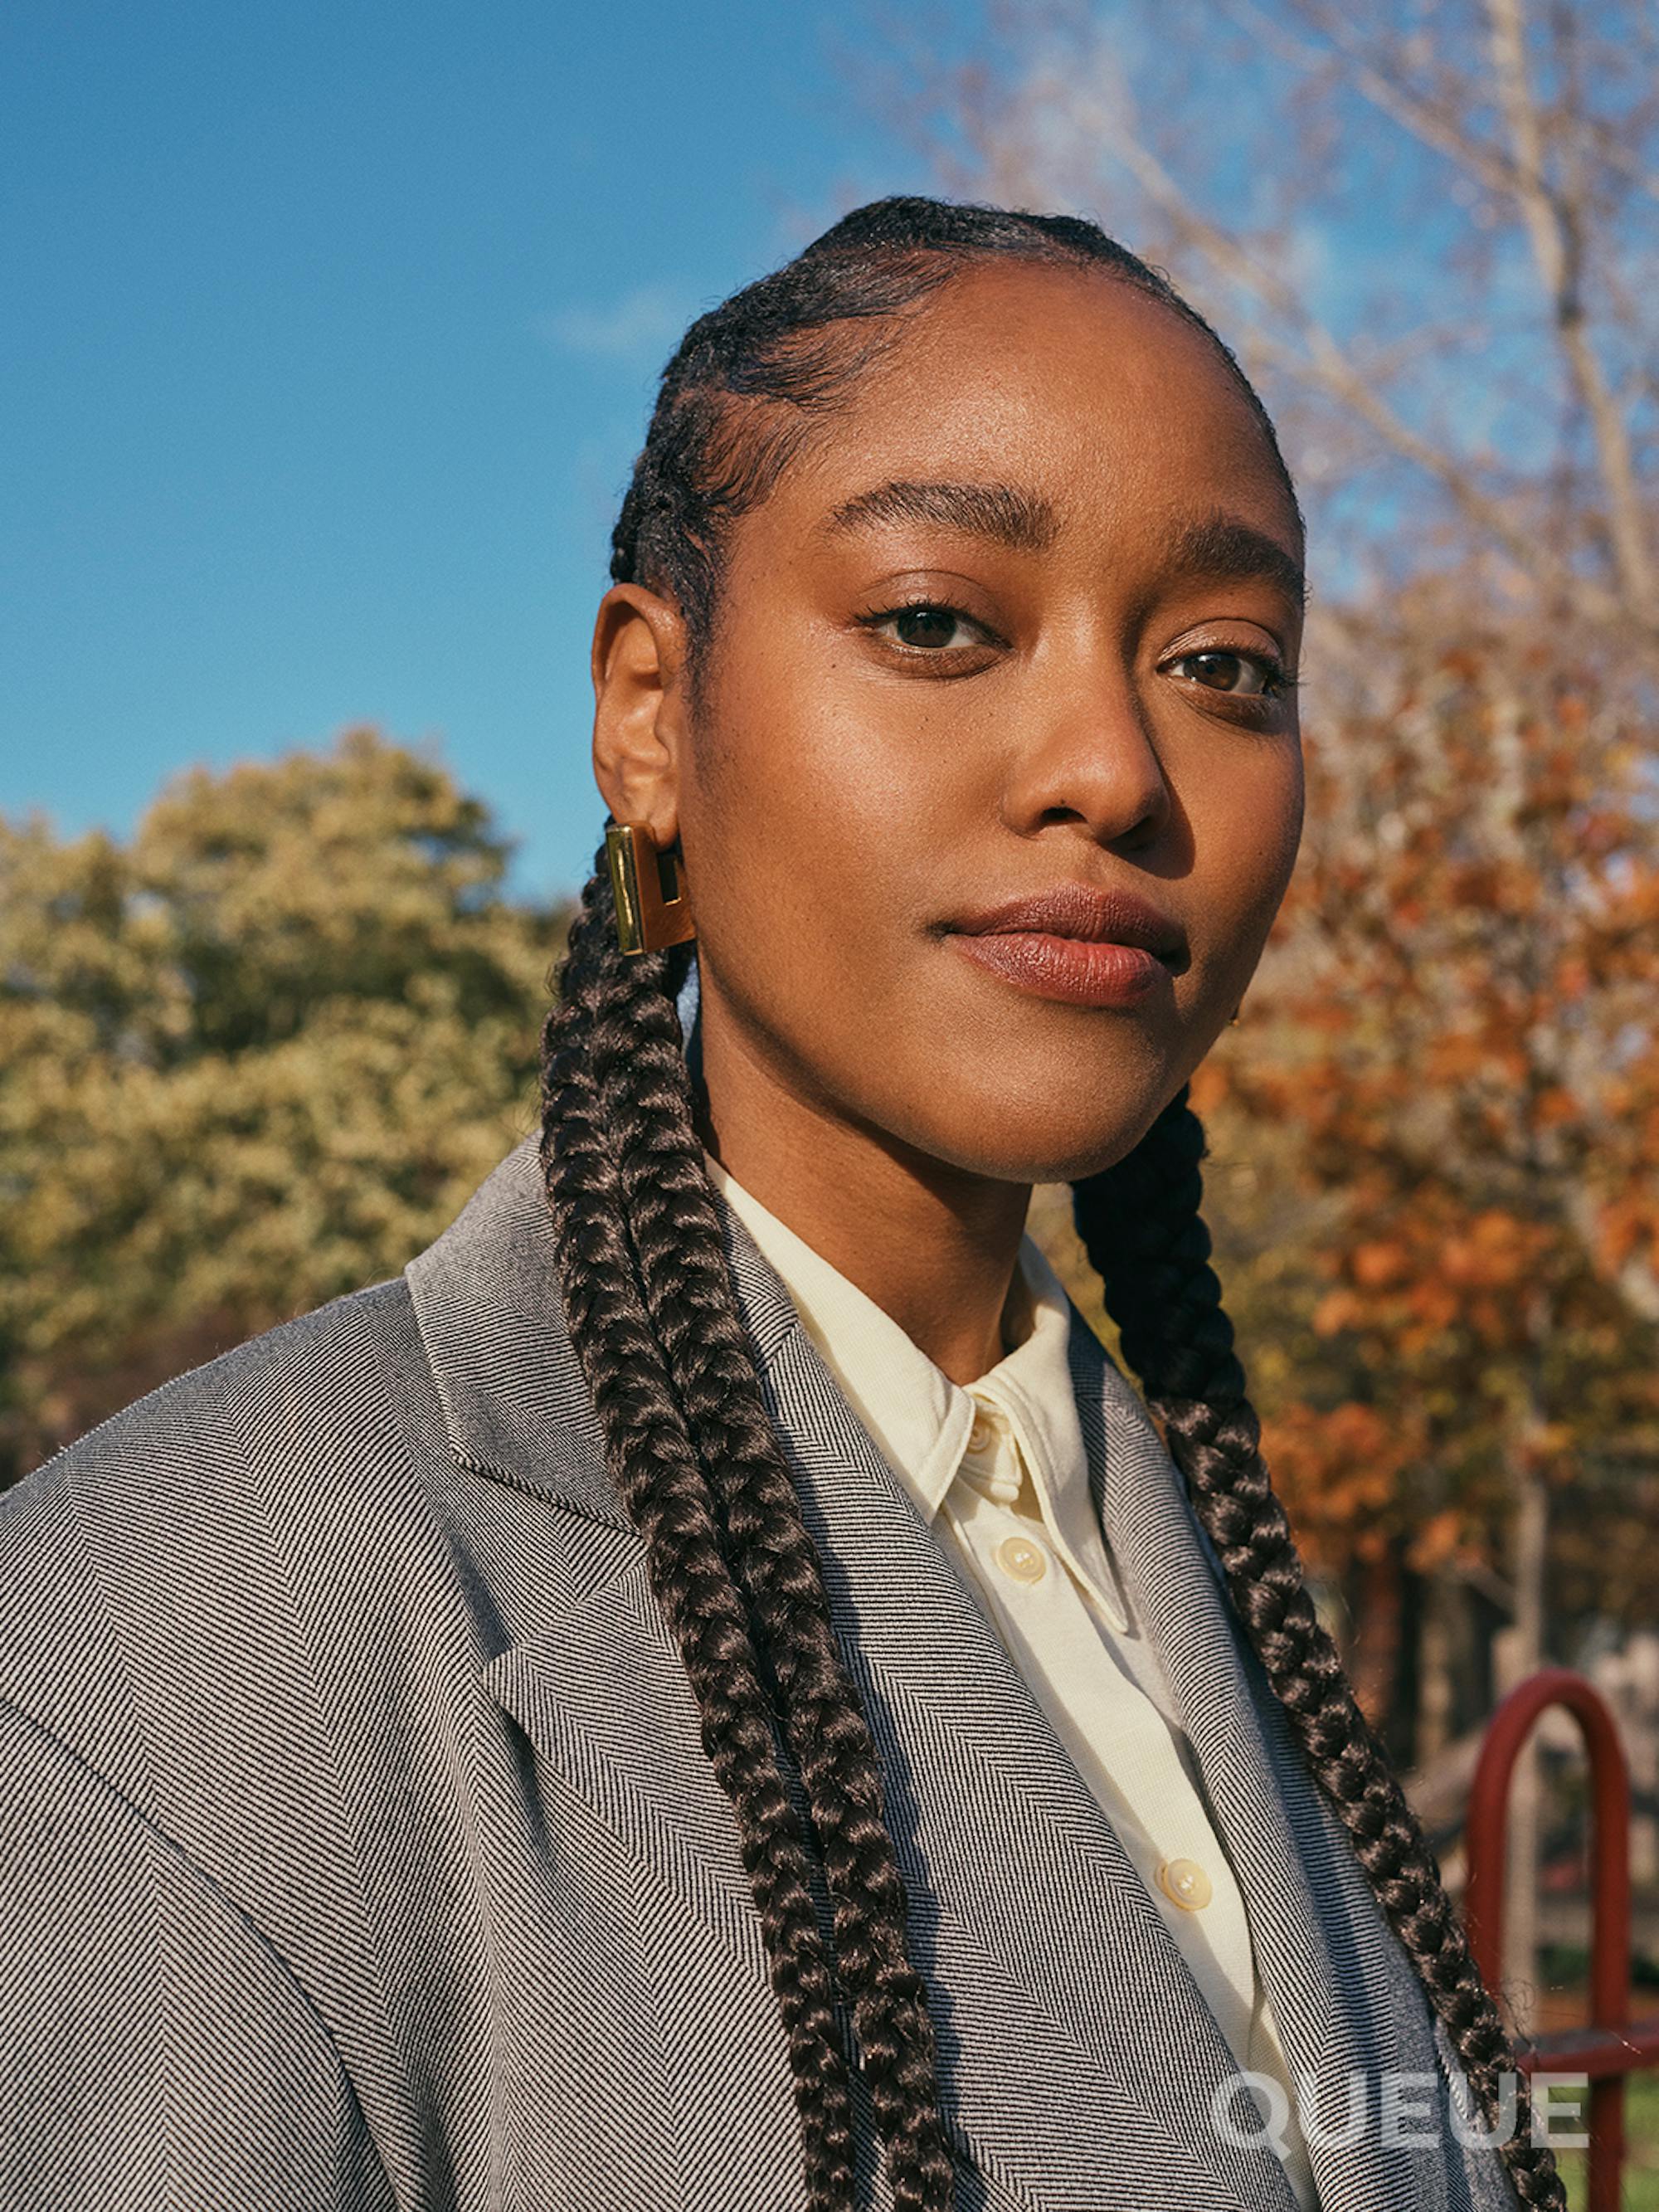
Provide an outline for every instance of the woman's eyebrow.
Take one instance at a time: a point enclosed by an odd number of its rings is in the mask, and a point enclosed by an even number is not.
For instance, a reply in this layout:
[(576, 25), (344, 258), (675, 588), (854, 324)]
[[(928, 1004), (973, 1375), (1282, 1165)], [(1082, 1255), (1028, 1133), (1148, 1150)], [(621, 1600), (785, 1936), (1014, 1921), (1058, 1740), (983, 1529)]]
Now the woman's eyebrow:
[(1278, 586), (1298, 609), (1305, 607), (1308, 593), (1303, 562), (1279, 542), (1238, 518), (1218, 511), (1188, 524), (1177, 532), (1167, 550), (1170, 566), (1218, 581), (1266, 580)]
[(1016, 550), (1042, 551), (1053, 542), (1060, 520), (1054, 504), (1042, 495), (1005, 483), (929, 481), (891, 479), (856, 495), (831, 510), (819, 526), (824, 535), (836, 535), (872, 524), (896, 521), (931, 523), (988, 538)]
[[(939, 481), (894, 478), (867, 489), (832, 508), (818, 527), (829, 537), (883, 523), (900, 521), (929, 523), (986, 537), (1018, 551), (1042, 551), (1052, 544), (1061, 524), (1059, 510), (1045, 495), (1006, 483), (984, 481)], [(1280, 543), (1240, 519), (1218, 510), (1184, 526), (1168, 547), (1170, 564), (1220, 581), (1263, 579), (1276, 584), (1298, 608), (1306, 604), (1307, 586), (1302, 562)]]

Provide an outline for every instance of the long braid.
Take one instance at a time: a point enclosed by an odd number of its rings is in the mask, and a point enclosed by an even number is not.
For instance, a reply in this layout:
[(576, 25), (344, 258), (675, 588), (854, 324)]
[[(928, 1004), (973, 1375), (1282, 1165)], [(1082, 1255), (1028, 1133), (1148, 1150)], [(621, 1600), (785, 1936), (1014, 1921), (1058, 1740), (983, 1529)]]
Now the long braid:
[(594, 1071), (621, 1169), (623, 1206), (647, 1306), (678, 1397), (723, 1520), (725, 1544), (777, 1688), (786, 1736), (803, 1780), (834, 1905), (836, 1960), (849, 1995), (897, 2212), (946, 2212), (952, 2195), (952, 2166), (938, 2108), (934, 2046), (925, 1984), (907, 1954), (905, 1888), (884, 1813), (876, 1747), (836, 1641), (819, 1559), (770, 1418), (727, 1265), (720, 1220), (695, 1126), (692, 1088), (674, 999), (664, 994), (636, 1000), (625, 1045)]
[[(1200, 1210), (1206, 1133), (1183, 1087), (1134, 1149), (1115, 1166), (1073, 1187), (1079, 1235), (1103, 1284), (1106, 1304), (1224, 1571), (1231, 1600), (1322, 1791), (1343, 1824), (1382, 1910), (1407, 1951), (1492, 2127), (1498, 2124), (1500, 2075), (1516, 2063), (1500, 2015), (1473, 1959), (1462, 1923), (1443, 1886), (1436, 1857), (1345, 1674), (1334, 1643), (1317, 1620), (1286, 1516), (1273, 1491), (1260, 1449), (1261, 1430), (1235, 1346)], [(1548, 2147), (1532, 2142), (1524, 2081), (1516, 2075), (1516, 2124), (1503, 2152), (1522, 2202), (1565, 2212), (1566, 2197)]]
[(669, 961), (653, 954), (623, 968), (605, 950), (614, 940), (614, 915), (602, 872), (587, 887), (558, 979), (560, 997), (544, 1030), (542, 1158), (555, 1227), (559, 1279), (570, 1331), (605, 1431), (608, 1463), (624, 1505), (647, 1540), (649, 1576), (700, 1708), (703, 1747), (738, 1816), (743, 1858), (753, 1890), (788, 2044), (810, 2202), (814, 2212), (848, 2212), (854, 2200), (850, 2087), (833, 2008), (833, 1979), (811, 1895), (805, 1844), (781, 1773), (769, 1711), (743, 1605), (720, 1548), (712, 1504), (641, 1297), (596, 1076), (635, 1036), (641, 1007), (661, 999)]

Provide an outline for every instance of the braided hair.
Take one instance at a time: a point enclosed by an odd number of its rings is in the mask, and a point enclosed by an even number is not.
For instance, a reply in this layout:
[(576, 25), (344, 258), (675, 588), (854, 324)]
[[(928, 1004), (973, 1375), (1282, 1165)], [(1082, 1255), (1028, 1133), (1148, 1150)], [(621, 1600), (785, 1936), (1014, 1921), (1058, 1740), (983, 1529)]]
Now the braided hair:
[[(896, 2212), (950, 2212), (953, 2180), (926, 1985), (908, 1955), (906, 1892), (884, 1813), (878, 1753), (833, 1625), (822, 1568), (769, 1415), (727, 1261), (677, 1006), (692, 949), (622, 955), (602, 848), (574, 919), (543, 1040), (541, 1152), (569, 1334), (596, 1401), (613, 1481), (647, 1547), (647, 1571), (698, 1704), (704, 1749), (734, 1811), (787, 2039), (811, 2212), (849, 2212), (855, 2200), (852, 2095), (842, 2008), (848, 2008)], [(1201, 1214), (1204, 1133), (1184, 1085), (1123, 1160), (1073, 1185), (1075, 1220), (1123, 1346), (1222, 1565), (1231, 1601), (1306, 1759), (1451, 2042), (1490, 2126), (1499, 2126), (1501, 2081), (1515, 2058), (1423, 1832), (1315, 1613), (1285, 1513), (1273, 1492)], [(684, 619), (693, 711), (717, 620), (722, 558), (730, 527), (760, 501), (866, 367), (897, 340), (903, 313), (967, 265), (994, 255), (1099, 271), (1155, 298), (1206, 334), (1247, 396), (1295, 506), (1272, 423), (1229, 348), (1162, 276), (1086, 220), (895, 196), (854, 210), (798, 256), (696, 320), (663, 373), (652, 421), (613, 534), (611, 576), (671, 595)], [(1564, 2209), (1566, 2201), (1548, 2147), (1532, 2142), (1523, 2081), (1503, 2155), (1525, 2204)], [(799, 1777), (812, 1840), (798, 1816), (785, 1756)], [(812, 1890), (819, 1869), (831, 1924), (827, 1942)]]

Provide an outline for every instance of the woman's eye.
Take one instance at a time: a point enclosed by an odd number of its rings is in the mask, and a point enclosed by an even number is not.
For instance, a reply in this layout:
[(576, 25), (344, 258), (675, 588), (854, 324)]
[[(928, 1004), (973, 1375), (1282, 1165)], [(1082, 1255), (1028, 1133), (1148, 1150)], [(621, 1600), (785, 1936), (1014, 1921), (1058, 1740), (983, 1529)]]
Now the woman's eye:
[(866, 617), (867, 625), (880, 634), (890, 627), (896, 641), (910, 649), (935, 650), (982, 641), (985, 634), (980, 625), (955, 608), (939, 603), (916, 603)]
[(1173, 671), (1211, 689), (1239, 697), (1279, 697), (1290, 687), (1284, 667), (1265, 657), (1233, 651), (1212, 649), (1183, 654), (1166, 665)]

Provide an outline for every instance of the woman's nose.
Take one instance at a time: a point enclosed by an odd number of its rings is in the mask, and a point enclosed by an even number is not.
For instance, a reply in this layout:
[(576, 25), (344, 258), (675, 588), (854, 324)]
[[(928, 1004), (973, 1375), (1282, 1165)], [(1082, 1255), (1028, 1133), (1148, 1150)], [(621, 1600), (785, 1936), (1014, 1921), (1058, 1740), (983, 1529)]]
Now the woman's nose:
[(1110, 844), (1131, 836), (1139, 844), (1156, 835), (1171, 811), (1172, 798), (1143, 702), (1130, 672), (1120, 664), (1103, 669), (1097, 663), (1044, 686), (1041, 698), (1028, 698), (1018, 740), (1012, 745), (1001, 799), (1004, 821), (1018, 835), (1030, 836), (1052, 823), (1075, 822), (1099, 843)]

